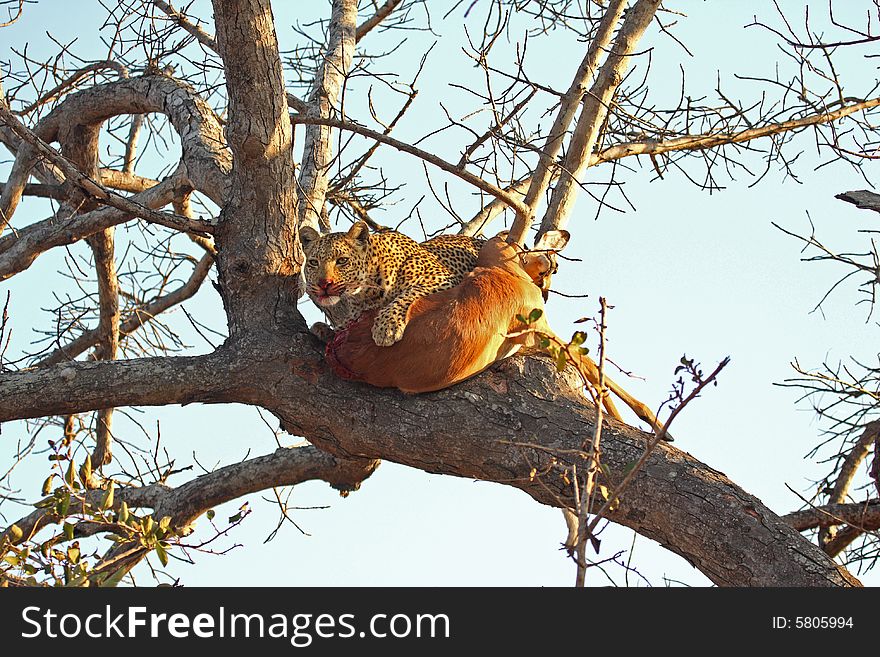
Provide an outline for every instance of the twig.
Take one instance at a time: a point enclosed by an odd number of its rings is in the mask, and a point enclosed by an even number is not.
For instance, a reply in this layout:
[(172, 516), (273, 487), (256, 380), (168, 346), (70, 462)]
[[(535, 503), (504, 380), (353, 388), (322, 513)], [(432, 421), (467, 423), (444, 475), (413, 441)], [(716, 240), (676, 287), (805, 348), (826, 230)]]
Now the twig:
[[(205, 221), (193, 218), (189, 219), (172, 214), (150, 209), (104, 187), (79, 171), (77, 167), (23, 125), (4, 105), (0, 102), (0, 120), (19, 137), (60, 169), (64, 173), (67, 180), (74, 183), (89, 197), (139, 218), (181, 231), (212, 234), (215, 226)], [(9, 217), (0, 217), (0, 230), (4, 229)]]
[(594, 496), (595, 478), (599, 469), (600, 447), (601, 434), (603, 419), (603, 401), (609, 392), (605, 389), (605, 338), (607, 305), (605, 297), (600, 297), (599, 350), (597, 396), (598, 394), (596, 424), (588, 456), (587, 472), (580, 497), (580, 504), (577, 508), (578, 518), (578, 529), (576, 549), (577, 562), (575, 587), (584, 588), (587, 567), (586, 556), (586, 543), (593, 535), (587, 531), (587, 521), (592, 500)]

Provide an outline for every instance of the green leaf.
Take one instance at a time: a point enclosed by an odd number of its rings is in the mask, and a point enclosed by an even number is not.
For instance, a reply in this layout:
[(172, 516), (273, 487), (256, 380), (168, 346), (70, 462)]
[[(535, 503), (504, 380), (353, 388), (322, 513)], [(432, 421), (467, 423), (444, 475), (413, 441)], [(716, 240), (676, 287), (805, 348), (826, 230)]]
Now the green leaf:
[(582, 331), (577, 331), (572, 335), (571, 344), (573, 346), (580, 346), (585, 342), (586, 338), (586, 333)]
[(527, 319), (521, 314), (515, 314), (515, 319), (521, 323), (526, 324), (528, 323)]
[(55, 475), (54, 474), (50, 474), (43, 483), (42, 487), (41, 492), (44, 496), (48, 495), (52, 489), (52, 481)]
[(84, 486), (88, 487), (91, 481), (92, 477), (92, 467), (91, 456), (87, 455), (82, 467), (80, 469), (80, 479)]
[(210, 509), (206, 511), (206, 516), (209, 521), (213, 520), (216, 514), (216, 513), (214, 509)]
[(116, 587), (125, 575), (127, 572), (126, 567), (120, 568), (112, 574), (104, 578), (99, 581), (99, 586), (104, 587)]
[(65, 491), (56, 507), (57, 514), (63, 517), (67, 517), (69, 509), (71, 500), (69, 492)]
[(112, 480), (108, 482), (106, 490), (101, 503), (101, 510), (107, 510), (113, 507), (114, 503), (114, 483)]
[(118, 521), (123, 524), (125, 524), (128, 522), (130, 515), (129, 509), (127, 503), (123, 500), (121, 503), (118, 515)]
[(54, 505), (56, 500), (55, 496), (51, 495), (39, 501), (34, 504), (35, 508), (46, 508)]
[(567, 364), (567, 359), (566, 354), (564, 350), (560, 349), (556, 357), (556, 367), (559, 372), (561, 372), (566, 368)]
[(70, 486), (72, 486), (75, 480), (76, 476), (76, 471), (74, 459), (70, 459), (64, 478), (66, 483)]
[(549, 338), (545, 336), (544, 336), (540, 338), (539, 342), (541, 349), (545, 349), (549, 348), (551, 343)]
[(163, 516), (159, 522), (159, 528), (166, 532), (168, 531), (170, 526), (171, 520), (171, 516)]
[(166, 550), (161, 543), (157, 543), (155, 550), (158, 557), (163, 566), (168, 566), (168, 556)]
[(543, 311), (539, 308), (534, 308), (530, 313), (528, 317), (529, 323), (533, 323), (537, 321), (543, 315)]
[(152, 515), (147, 515), (143, 520), (142, 525), (144, 533), (147, 535), (151, 534), (153, 529), (154, 523)]
[(79, 561), (80, 555), (80, 550), (77, 543), (67, 548), (67, 557), (70, 562), (75, 564)]
[(65, 522), (63, 525), (63, 532), (67, 540), (72, 540), (74, 537), (74, 525), (70, 523)]
[(228, 521), (229, 523), (233, 523), (237, 522), (242, 519), (241, 518), (242, 516), (241, 512), (239, 512), (230, 517), (229, 517)]
[(23, 531), (17, 524), (12, 524), (7, 531), (8, 536), (12, 543), (16, 543), (20, 541), (23, 537)]

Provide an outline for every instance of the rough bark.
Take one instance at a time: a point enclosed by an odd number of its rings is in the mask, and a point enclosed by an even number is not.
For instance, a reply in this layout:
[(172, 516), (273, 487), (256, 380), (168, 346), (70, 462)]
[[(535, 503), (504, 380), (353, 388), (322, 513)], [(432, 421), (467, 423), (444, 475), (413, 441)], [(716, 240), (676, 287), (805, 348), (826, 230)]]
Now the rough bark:
[[(350, 69), (356, 41), (357, 0), (333, 0), (332, 6), (327, 53), (314, 82), (308, 100), (309, 114), (325, 119), (330, 118), (337, 108), (345, 79)], [(308, 225), (316, 230), (327, 229), (326, 221), (322, 220), (328, 187), (328, 168), (332, 158), (332, 143), (329, 126), (315, 124), (308, 126), (305, 132), (302, 167), (299, 182), (298, 211), (300, 225)]]
[(276, 317), (295, 308), (297, 293), (294, 274), (298, 272), (294, 257), (295, 235), (295, 183), (292, 164), (292, 134), (284, 88), (284, 80), (270, 3), (266, 1), (215, 0), (214, 7), (217, 26), (217, 44), (224, 63), (229, 101), (229, 118), (226, 135), (234, 160), (228, 195), (216, 233), (216, 241), (223, 246), (217, 260), (222, 296), (227, 313), (230, 340), (246, 339), (253, 330), (277, 325)]
[(574, 130), (563, 165), (564, 171), (553, 191), (548, 208), (542, 220), (539, 235), (553, 229), (561, 229), (566, 226), (578, 192), (577, 182), (590, 164), (592, 152), (597, 142), (611, 102), (616, 91), (629, 67), (639, 39), (650, 24), (660, 4), (660, 0), (638, 0), (628, 11), (611, 49), (584, 101), (583, 109)]
[[(163, 75), (149, 75), (95, 86), (70, 95), (39, 122), (34, 131), (38, 137), (49, 143), (58, 140), (63, 131), (72, 125), (99, 124), (114, 116), (125, 114), (165, 113), (180, 137), (182, 148), (182, 159), (186, 166), (188, 175), (199, 189), (220, 206), (224, 200), (228, 173), (231, 163), (220, 123), (213, 111), (188, 85)], [(37, 161), (35, 150), (22, 144), (18, 150), (14, 165), (0, 201), (0, 211), (9, 219), (14, 213), (29, 175)]]
[[(265, 332), (259, 341), (249, 341), (249, 351), (222, 350), (210, 356), (174, 359), (148, 359), (109, 363), (72, 364), (28, 372), (0, 375), (0, 421), (46, 414), (80, 412), (106, 404), (108, 393), (113, 406), (195, 402), (240, 402), (260, 405), (278, 415), (285, 430), (308, 438), (317, 447), (337, 457), (389, 460), (431, 472), (498, 482), (519, 488), (541, 503), (558, 507), (573, 505), (571, 488), (550, 464), (551, 457), (563, 463), (594, 430), (595, 412), (579, 391), (579, 380), (575, 375), (557, 376), (553, 363), (541, 358), (512, 358), (473, 380), (442, 392), (413, 396), (346, 382), (335, 377), (323, 363), (317, 341), (305, 331), (281, 339)], [(717, 584), (731, 586), (857, 586), (857, 581), (759, 501), (715, 470), (673, 446), (660, 445), (609, 518), (655, 540), (685, 558)], [(646, 445), (646, 433), (607, 419), (603, 431), (603, 461), (610, 469), (612, 487)], [(33, 391), (40, 390), (42, 408), (34, 410)], [(544, 475), (532, 478), (533, 469)]]
[[(63, 117), (85, 113), (78, 124), (97, 124), (112, 114), (167, 111), (184, 142), (183, 159), (192, 185), (224, 205), (215, 234), (221, 288), (230, 328), (230, 340), (207, 356), (68, 363), (16, 372), (0, 371), (0, 421), (83, 412), (107, 407), (229, 402), (259, 405), (275, 413), (286, 430), (311, 440), (310, 475), (294, 461), (304, 454), (283, 450), (259, 459), (258, 467), (232, 466), (170, 491), (157, 486), (125, 491), (137, 504), (177, 514), (182, 523), (208, 506), (260, 488), (295, 483), (307, 475), (352, 486), (371, 471), (379, 457), (431, 472), (498, 482), (521, 489), (537, 501), (556, 507), (573, 506), (571, 485), (562, 477), (564, 465), (580, 457), (584, 437), (594, 434), (595, 414), (574, 373), (557, 374), (553, 364), (541, 358), (513, 358), (472, 380), (444, 391), (412, 397), (339, 380), (323, 363), (321, 348), (296, 310), (295, 211), (292, 139), (278, 49), (268, 0), (215, 0), (216, 45), (224, 62), (229, 101), (226, 141), (215, 116), (187, 87), (162, 76), (126, 80), (73, 94), (36, 127), (42, 139), (57, 140)], [(853, 586), (858, 581), (756, 499), (715, 470), (670, 445), (660, 445), (652, 454), (609, 518), (655, 540), (685, 558), (719, 585), (760, 586)], [(612, 489), (646, 445), (645, 433), (607, 419), (603, 431), (603, 459)], [(17, 155), (14, 174), (3, 190), (3, 207), (15, 205), (37, 163), (22, 145)], [(646, 9), (651, 15), (659, 2), (640, 0), (627, 19), (643, 27)], [(15, 247), (0, 242), (0, 259)], [(612, 67), (607, 81), (613, 82), (621, 69)], [(235, 162), (230, 175), (227, 140)], [(632, 43), (610, 57), (624, 57)], [(108, 227), (101, 221), (93, 232)]]
[[(123, 501), (131, 508), (150, 508), (155, 519), (170, 516), (175, 527), (184, 533), (199, 516), (213, 507), (248, 494), (266, 489), (266, 482), (271, 481), (277, 486), (290, 486), (314, 480), (325, 481), (344, 494), (357, 489), (362, 481), (371, 475), (379, 462), (367, 459), (339, 459), (310, 446), (278, 448), (274, 453), (254, 458), (218, 469), (200, 476), (178, 487), (173, 487), (160, 483), (139, 487), (120, 488), (115, 494), (114, 508), (118, 509)], [(60, 520), (53, 510), (37, 509), (15, 523), (26, 539), (44, 527)], [(86, 492), (83, 499), (94, 506), (100, 503), (105, 491), (99, 489)], [(0, 532), (0, 541), (6, 538), (16, 542), (10, 532)], [(82, 509), (82, 502), (77, 502), (77, 513)]]

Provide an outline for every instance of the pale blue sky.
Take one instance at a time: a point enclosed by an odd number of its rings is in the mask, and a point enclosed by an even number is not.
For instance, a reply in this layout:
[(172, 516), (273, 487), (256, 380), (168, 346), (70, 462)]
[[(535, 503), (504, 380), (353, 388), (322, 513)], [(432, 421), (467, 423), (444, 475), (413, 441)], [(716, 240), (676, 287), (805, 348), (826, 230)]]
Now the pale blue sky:
[[(794, 375), (788, 363), (795, 358), (808, 367), (854, 354), (871, 359), (876, 328), (854, 304), (853, 286), (844, 287), (827, 301), (824, 314), (809, 312), (842, 271), (800, 261), (799, 244), (769, 225), (772, 220), (796, 231), (809, 231), (808, 211), (825, 243), (844, 250), (860, 247), (855, 231), (874, 218), (833, 198), (837, 192), (866, 187), (863, 179), (842, 165), (813, 170), (828, 154), (818, 154), (806, 135), (797, 172), (800, 184), (774, 170), (752, 189), (748, 177), (723, 182), (727, 189), (708, 195), (674, 172), (657, 181), (648, 162), (627, 162), (639, 170), (622, 178), (635, 211), (616, 199), (622, 213), (605, 212), (594, 222), (595, 202), (583, 194), (569, 227), (574, 235), (566, 254), (581, 261), (564, 263), (554, 282), (561, 292), (590, 295), (585, 299), (553, 298), (547, 314), (562, 335), (574, 330), (573, 320), (596, 312), (600, 294), (615, 307), (609, 317), (609, 355), (645, 380), (618, 378), (632, 394), (655, 407), (666, 398), (679, 358), (684, 352), (710, 369), (725, 355), (733, 357), (717, 388), (710, 389), (675, 422), (676, 445), (728, 476), (781, 514), (801, 506), (786, 484), (801, 492), (825, 469), (801, 458), (818, 440), (819, 428), (807, 404), (796, 405), (797, 392), (772, 385)], [(491, 484), (433, 475), (385, 462), (358, 492), (342, 500), (325, 483), (298, 486), (291, 499), (296, 506), (330, 508), (297, 511), (294, 517), (308, 536), (287, 525), (271, 543), (262, 543), (277, 521), (277, 509), (258, 495), (248, 497), (254, 512), (224, 545), (245, 544), (225, 556), (198, 555), (196, 565), (174, 564), (170, 570), (186, 584), (343, 585), (571, 585), (575, 569), (558, 548), (565, 531), (558, 511), (538, 505), (519, 491)], [(772, 21), (772, 2), (666, 3), (687, 13), (674, 32), (694, 54), (691, 58), (653, 26), (643, 47), (654, 46), (650, 82), (655, 103), (675, 102), (679, 92), (678, 63), (686, 66), (688, 94), (714, 104), (716, 76), (747, 105), (760, 94), (753, 85), (733, 80), (733, 74), (770, 75), (779, 54), (769, 32), (744, 27), (754, 14)], [(433, 15), (433, 33), (410, 32), (405, 47), (403, 79), (407, 80), (433, 39), (440, 39), (420, 79), (417, 103), (394, 133), (400, 139), (417, 139), (445, 120), (440, 102), (458, 119), (473, 107), (449, 82), (482, 89), (482, 76), (461, 53), (463, 24), (473, 35), (483, 26), (477, 9), (464, 19), (465, 3), (445, 21)], [(161, 421), (162, 444), (184, 465), (191, 463), (193, 451), (207, 468), (272, 451), (276, 441), (252, 409), (239, 406), (149, 409), (138, 417), (149, 430)], [(29, 42), (32, 57), (53, 52), (46, 30), (63, 42), (79, 36), (79, 52), (89, 54), (101, 13), (97, 3), (46, 1), (27, 7), (22, 21), (0, 32), (0, 62), (9, 62), (11, 48)], [(29, 327), (48, 319), (38, 308), (51, 306), (61, 253), (39, 259), (31, 269), (0, 287), (12, 289), (13, 348), (26, 348)], [(421, 216), (449, 223), (425, 185), (421, 164), (404, 154), (382, 150), (377, 158), (394, 184), (407, 183), (397, 204), (374, 216), (382, 223), (396, 225), (424, 193)], [(583, 43), (555, 33), (530, 40), (526, 72), (536, 80), (563, 89), (582, 56)], [(665, 577), (695, 586), (709, 581), (685, 561), (638, 536), (632, 562), (653, 585), (663, 585)], [(324, 11), (326, 3), (275, 2), (281, 49), (290, 49), (299, 39), (289, 27), (305, 6), (313, 14)], [(840, 71), (852, 96), (869, 92), (878, 74), (873, 60), (853, 59)], [(224, 325), (217, 293), (208, 285), (185, 306), (219, 328)], [(455, 162), (469, 136), (450, 130), (419, 145)], [(38, 457), (12, 480), (28, 498), (37, 498), (45, 461)], [(602, 558), (630, 547), (633, 532), (612, 526), (602, 535)], [(47, 216), (47, 205), (26, 200), (14, 219), (18, 227)], [(4, 456), (24, 433), (19, 425), (5, 425), (0, 450)], [(453, 196), (465, 215), (476, 209), (467, 189), (453, 183)], [(368, 120), (355, 83), (347, 98), (350, 115)], [(510, 70), (510, 48), (501, 43), (492, 65)], [(137, 440), (140, 432), (120, 418), (116, 429)], [(869, 3), (853, 2), (840, 9), (858, 17)], [(300, 305), (311, 322), (320, 316), (307, 302)], [(623, 585), (624, 570), (611, 566), (608, 574)], [(600, 166), (587, 179), (605, 180), (609, 172)], [(208, 347), (189, 330), (186, 337), (201, 351)], [(596, 570), (588, 581), (602, 586), (608, 581)], [(880, 582), (875, 571), (861, 578), (866, 585)], [(240, 502), (218, 511), (218, 516), (231, 515)], [(377, 48), (389, 35), (370, 35)], [(0, 178), (8, 172), (8, 158), (3, 156)], [(763, 170), (759, 160), (750, 159), (752, 170)], [(403, 229), (418, 237), (414, 222)], [(140, 569), (139, 582), (149, 583), (148, 575)]]

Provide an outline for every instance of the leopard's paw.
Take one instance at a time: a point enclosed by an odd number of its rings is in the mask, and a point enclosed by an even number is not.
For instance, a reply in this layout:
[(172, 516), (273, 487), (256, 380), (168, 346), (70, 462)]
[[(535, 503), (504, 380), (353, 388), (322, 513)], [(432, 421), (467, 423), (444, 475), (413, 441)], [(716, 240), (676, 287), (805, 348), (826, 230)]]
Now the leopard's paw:
[(378, 346), (390, 346), (402, 339), (405, 328), (405, 323), (384, 317), (380, 314), (376, 319), (372, 328), (371, 333), (374, 343)]
[(333, 337), (335, 332), (333, 328), (324, 322), (315, 322), (309, 329), (311, 333), (324, 343), (329, 342)]

